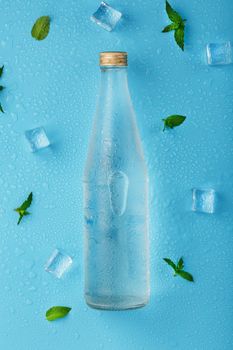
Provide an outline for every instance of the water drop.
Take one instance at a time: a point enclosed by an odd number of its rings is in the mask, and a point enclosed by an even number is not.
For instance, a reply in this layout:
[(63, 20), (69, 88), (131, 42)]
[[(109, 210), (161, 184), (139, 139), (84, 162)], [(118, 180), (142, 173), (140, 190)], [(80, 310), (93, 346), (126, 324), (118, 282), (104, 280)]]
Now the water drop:
[(120, 216), (125, 212), (127, 201), (128, 192), (128, 188), (129, 184), (128, 177), (124, 172), (120, 171), (116, 171), (109, 176), (109, 182), (108, 180), (109, 186), (110, 200), (111, 208), (114, 214)]

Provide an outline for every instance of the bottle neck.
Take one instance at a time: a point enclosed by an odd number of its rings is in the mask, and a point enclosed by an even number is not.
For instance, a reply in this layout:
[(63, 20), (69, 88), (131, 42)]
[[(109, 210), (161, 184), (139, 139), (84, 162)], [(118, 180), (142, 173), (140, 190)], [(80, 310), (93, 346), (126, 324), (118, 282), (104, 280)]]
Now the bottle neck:
[(129, 93), (128, 90), (127, 69), (127, 67), (101, 67), (101, 95), (104, 96), (102, 95), (122, 96)]

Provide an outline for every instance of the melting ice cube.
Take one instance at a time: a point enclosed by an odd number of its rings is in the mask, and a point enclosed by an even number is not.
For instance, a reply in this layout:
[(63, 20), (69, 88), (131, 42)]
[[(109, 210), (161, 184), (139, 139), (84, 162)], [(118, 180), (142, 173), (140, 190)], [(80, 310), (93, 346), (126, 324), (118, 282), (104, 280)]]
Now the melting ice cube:
[(54, 275), (55, 277), (60, 278), (64, 275), (64, 274), (70, 267), (73, 261), (71, 257), (64, 252), (61, 251), (57, 249), (55, 249), (50, 257), (46, 263), (45, 268), (46, 271)]
[(214, 213), (215, 209), (216, 195), (215, 190), (211, 189), (203, 190), (194, 188), (192, 191), (192, 197), (193, 201), (192, 206), (192, 210), (196, 212), (210, 213), (210, 214)]
[(122, 13), (108, 5), (107, 3), (103, 2), (102, 1), (99, 7), (95, 13), (91, 16), (91, 20), (96, 23), (103, 28), (108, 31), (112, 31), (115, 27), (118, 22), (121, 18), (122, 17)]
[(50, 142), (43, 127), (39, 127), (37, 128), (25, 131), (25, 136), (29, 144), (30, 148), (32, 152), (35, 152), (41, 149), (48, 147), (50, 144)]
[(232, 46), (230, 41), (228, 41), (224, 43), (211, 43), (207, 45), (207, 61), (209, 65), (227, 65), (232, 63)]

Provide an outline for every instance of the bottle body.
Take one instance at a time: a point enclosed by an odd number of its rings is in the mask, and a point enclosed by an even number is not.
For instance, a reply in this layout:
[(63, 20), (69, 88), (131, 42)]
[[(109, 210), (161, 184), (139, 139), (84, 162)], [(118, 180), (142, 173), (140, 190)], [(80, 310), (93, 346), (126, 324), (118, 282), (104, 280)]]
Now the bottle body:
[(134, 308), (145, 305), (148, 301), (150, 292), (149, 277), (148, 209), (148, 177), (135, 117), (128, 90), (126, 68), (114, 67), (101, 70), (101, 88), (84, 177), (85, 255), (85, 296), (87, 304), (95, 308), (115, 310)]

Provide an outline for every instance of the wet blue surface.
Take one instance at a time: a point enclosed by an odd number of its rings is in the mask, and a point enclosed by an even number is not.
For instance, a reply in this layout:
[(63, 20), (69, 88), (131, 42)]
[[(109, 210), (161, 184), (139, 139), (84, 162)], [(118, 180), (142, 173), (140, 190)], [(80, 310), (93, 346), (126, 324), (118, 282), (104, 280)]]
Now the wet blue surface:
[[(187, 20), (186, 48), (184, 53), (175, 45), (172, 33), (162, 34), (161, 29), (169, 23), (164, 10), (164, 1), (123, 1), (113, 0), (110, 4), (124, 13), (124, 18), (111, 34), (89, 21), (99, 2), (66, 0), (60, 2), (48, 1), (0, 0), (1, 10), (0, 33), (0, 64), (6, 64), (2, 82), (6, 87), (0, 98), (6, 113), (0, 116), (0, 225), (1, 229), (0, 250), (0, 348), (6, 350), (88, 349), (135, 350), (231, 350), (233, 346), (233, 277), (232, 273), (233, 219), (233, 88), (233, 66), (211, 67), (206, 65), (205, 47), (208, 42), (222, 42), (233, 39), (232, 15), (233, 4), (231, 0), (171, 1)], [(150, 173), (151, 187), (151, 273), (152, 296), (150, 304), (144, 309), (128, 312), (100, 312), (87, 308), (83, 298), (83, 243), (82, 176), (99, 81), (98, 52), (105, 50), (125, 50), (129, 52), (129, 82)], [(74, 259), (74, 267), (63, 280), (57, 280), (43, 270), (45, 262), (55, 247), (65, 249)], [(190, 211), (193, 188), (214, 188), (218, 196), (216, 214), (201, 214)], [(41, 153), (31, 154), (24, 140), (23, 131), (43, 125), (53, 145)], [(186, 267), (194, 276), (195, 284), (173, 277), (170, 268), (161, 259), (166, 256), (175, 259), (183, 255)], [(31, 38), (30, 31), (35, 19), (42, 15), (51, 15), (52, 21), (49, 36), (41, 43)], [(74, 307), (66, 319), (51, 324), (44, 319), (45, 310), (56, 304)], [(21, 204), (31, 190), (35, 194), (30, 215), (17, 227), (17, 214), (11, 210)], [(185, 114), (187, 118), (184, 124), (171, 132), (163, 132), (161, 119), (172, 113)]]

